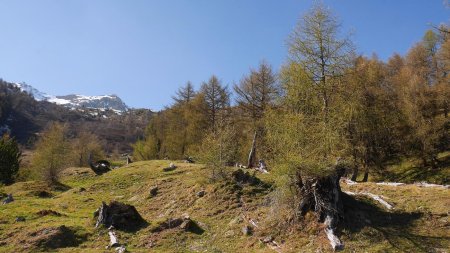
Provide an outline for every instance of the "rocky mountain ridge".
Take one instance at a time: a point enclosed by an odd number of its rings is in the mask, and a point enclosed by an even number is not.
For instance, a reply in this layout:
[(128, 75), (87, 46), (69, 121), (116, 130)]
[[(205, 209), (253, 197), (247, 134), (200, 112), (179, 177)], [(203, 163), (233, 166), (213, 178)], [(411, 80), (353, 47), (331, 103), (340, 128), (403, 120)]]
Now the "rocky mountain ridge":
[(109, 109), (119, 113), (126, 112), (129, 108), (117, 95), (109, 95), (89, 96), (76, 94), (72, 94), (60, 96), (51, 95), (40, 91), (32, 86), (25, 83), (14, 83), (20, 90), (27, 93), (31, 96), (38, 101), (46, 101), (60, 105), (72, 109), (88, 108), (95, 109), (101, 109), (105, 110)]

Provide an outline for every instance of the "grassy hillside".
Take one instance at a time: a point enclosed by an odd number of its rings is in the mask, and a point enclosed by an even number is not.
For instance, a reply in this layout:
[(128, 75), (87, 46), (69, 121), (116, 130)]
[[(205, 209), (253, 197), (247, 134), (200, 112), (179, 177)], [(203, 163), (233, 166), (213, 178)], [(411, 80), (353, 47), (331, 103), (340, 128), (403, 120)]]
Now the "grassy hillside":
[[(175, 163), (179, 168), (165, 173), (163, 168), (168, 166), (169, 161), (147, 161), (130, 164), (98, 177), (87, 168), (72, 168), (65, 171), (58, 190), (50, 189), (41, 182), (22, 182), (0, 188), (0, 194), (12, 193), (16, 201), (0, 206), (0, 252), (114, 252), (114, 249), (104, 249), (110, 241), (106, 229), (95, 229), (93, 213), (103, 201), (116, 200), (133, 205), (148, 223), (136, 232), (117, 231), (119, 242), (125, 243), (129, 252), (276, 252), (259, 239), (271, 235), (281, 247), (280, 252), (329, 252), (330, 248), (322, 227), (308, 214), (300, 224), (282, 228), (271, 226), (270, 218), (276, 211), (270, 205), (273, 192), (271, 174), (257, 175), (263, 182), (255, 185), (241, 184), (232, 181), (211, 183), (207, 178), (209, 171), (203, 165), (195, 164)], [(345, 244), (345, 252), (445, 252), (450, 246), (450, 223), (449, 218), (450, 190), (442, 188), (422, 188), (412, 185), (397, 187), (377, 185), (373, 183), (350, 185), (342, 184), (344, 191), (369, 192), (381, 195), (395, 207), (389, 211), (367, 197), (345, 196), (346, 221), (341, 228), (340, 236)], [(190, 232), (175, 228), (161, 230), (155, 229), (170, 218), (177, 218), (187, 213), (200, 228)], [(253, 229), (253, 235), (243, 235), (242, 228), (248, 225)], [(153, 198), (148, 191), (158, 185), (158, 193)], [(14, 222), (18, 216), (25, 217), (25, 222)], [(203, 198), (196, 195), (201, 190), (205, 191)], [(254, 221), (257, 227), (250, 226), (250, 220)]]

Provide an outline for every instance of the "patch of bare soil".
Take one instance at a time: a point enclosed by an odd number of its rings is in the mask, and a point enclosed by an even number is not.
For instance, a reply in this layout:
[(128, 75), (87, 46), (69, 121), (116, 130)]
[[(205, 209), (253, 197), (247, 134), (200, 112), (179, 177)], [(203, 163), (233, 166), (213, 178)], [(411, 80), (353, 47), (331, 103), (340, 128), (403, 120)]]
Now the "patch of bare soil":
[(45, 216), (49, 215), (54, 216), (62, 216), (62, 214), (58, 212), (51, 210), (41, 210), (36, 213), (36, 214), (42, 217)]

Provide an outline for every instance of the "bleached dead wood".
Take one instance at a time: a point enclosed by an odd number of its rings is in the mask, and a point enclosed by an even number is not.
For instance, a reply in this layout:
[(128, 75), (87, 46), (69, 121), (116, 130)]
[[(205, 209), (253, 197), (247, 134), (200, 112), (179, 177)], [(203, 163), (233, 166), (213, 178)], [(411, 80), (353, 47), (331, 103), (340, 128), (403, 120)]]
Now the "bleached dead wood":
[(394, 207), (393, 205), (384, 200), (383, 200), (381, 196), (366, 192), (361, 192), (357, 193), (348, 191), (345, 191), (346, 194), (354, 196), (357, 195), (364, 195), (369, 197), (380, 203), (382, 205), (389, 210), (393, 209)]
[(326, 225), (325, 232), (330, 242), (330, 244), (333, 250), (342, 250), (344, 247), (344, 245), (336, 235), (334, 230), (331, 224), (332, 224), (332, 218), (331, 216), (327, 216), (324, 223)]
[(413, 184), (419, 187), (424, 187), (428, 188), (432, 187), (443, 188), (450, 189), (450, 185), (446, 185), (432, 184), (424, 182), (421, 182)]
[(114, 230), (114, 227), (112, 226), (110, 226), (108, 230), (108, 234), (110, 238), (110, 243), (108, 247), (110, 248), (114, 248), (115, 246), (115, 251), (118, 253), (122, 253), (126, 252), (126, 248), (125, 246), (120, 244), (117, 236)]
[(277, 252), (281, 253), (281, 246), (276, 242), (272, 236), (268, 236), (266, 237), (258, 239), (263, 243), (266, 244), (269, 248)]
[(281, 252), (281, 247), (279, 245), (276, 241), (272, 241), (266, 244), (270, 249), (271, 249), (277, 252), (281, 253), (282, 251)]
[(121, 245), (123, 246), (116, 247), (115, 250), (117, 253), (125, 253), (126, 251), (126, 250), (125, 246)]
[(249, 223), (255, 227), (256, 228), (258, 228), (257, 222), (252, 219), (249, 219)]
[[(446, 185), (432, 184), (425, 182), (420, 182), (412, 184), (408, 184), (399, 182), (379, 182), (375, 184), (377, 185), (388, 186), (398, 187), (396, 186), (407, 186), (412, 185), (420, 187), (431, 188), (441, 188), (450, 189), (450, 185)], [(348, 185), (357, 185), (358, 183), (349, 179), (345, 178), (341, 180)]]
[(115, 227), (111, 226), (107, 229), (109, 230), (108, 234), (110, 238), (110, 245), (108, 246), (112, 247), (116, 247), (120, 246), (117, 236), (114, 230), (114, 228)]
[(356, 193), (348, 191), (342, 191), (348, 195), (354, 196), (357, 195)]
[(405, 183), (391, 182), (380, 182), (375, 184), (379, 185), (392, 186), (400, 186), (405, 185)]
[(342, 181), (348, 185), (354, 185), (358, 184), (358, 183), (347, 178), (343, 178), (343, 180)]
[(268, 174), (269, 173), (266, 169), (257, 167), (254, 169), (264, 174)]

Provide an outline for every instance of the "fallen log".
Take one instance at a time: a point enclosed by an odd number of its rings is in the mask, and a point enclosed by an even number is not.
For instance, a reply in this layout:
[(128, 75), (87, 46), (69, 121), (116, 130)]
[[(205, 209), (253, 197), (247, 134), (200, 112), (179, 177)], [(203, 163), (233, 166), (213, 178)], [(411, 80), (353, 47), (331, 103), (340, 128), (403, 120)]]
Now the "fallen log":
[[(397, 187), (398, 186), (405, 186), (412, 185), (420, 187), (430, 188), (434, 187), (437, 188), (441, 188), (450, 189), (450, 185), (445, 185), (433, 184), (425, 182), (420, 182), (412, 184), (408, 184), (399, 182), (377, 182), (376, 185), (389, 186)], [(345, 178), (342, 181), (348, 185), (354, 185), (358, 184), (358, 183), (349, 179)]]
[(126, 251), (126, 250), (125, 246), (121, 245), (123, 246), (120, 246), (115, 249), (117, 253), (125, 253)]
[(114, 248), (115, 246), (115, 251), (118, 253), (122, 253), (126, 252), (126, 248), (125, 246), (120, 244), (117, 236), (114, 230), (114, 227), (112, 226), (111, 225), (108, 229), (108, 234), (110, 238), (110, 243), (108, 247), (106, 248)]
[(325, 232), (332, 248), (334, 250), (341, 250), (344, 248), (344, 244), (341, 241), (336, 235), (335, 232), (335, 228), (333, 228), (332, 223), (332, 217), (328, 216), (327, 216), (324, 223), (326, 225)]
[(424, 187), (428, 188), (433, 187), (443, 188), (450, 189), (450, 185), (446, 185), (432, 184), (424, 182), (421, 182), (413, 184), (419, 187)]
[(266, 236), (268, 237), (260, 238), (260, 241), (265, 244), (271, 249), (275, 251), (280, 253), (282, 252), (281, 249), (280, 245), (276, 242), (272, 236)]
[(375, 184), (379, 185), (392, 186), (400, 186), (405, 185), (405, 183), (389, 182), (380, 182)]
[(108, 236), (109, 234), (110, 240), (110, 247), (116, 247), (120, 246), (116, 233), (114, 232), (114, 228), (112, 225), (109, 229)]
[(348, 185), (354, 185), (358, 184), (358, 183), (354, 181), (347, 178), (343, 178), (343, 180), (342, 181)]

